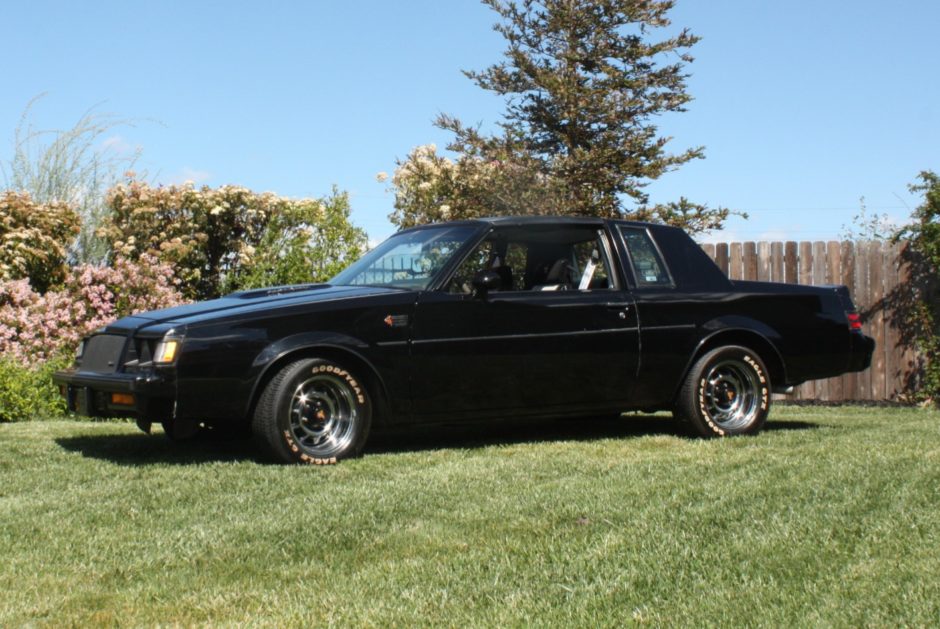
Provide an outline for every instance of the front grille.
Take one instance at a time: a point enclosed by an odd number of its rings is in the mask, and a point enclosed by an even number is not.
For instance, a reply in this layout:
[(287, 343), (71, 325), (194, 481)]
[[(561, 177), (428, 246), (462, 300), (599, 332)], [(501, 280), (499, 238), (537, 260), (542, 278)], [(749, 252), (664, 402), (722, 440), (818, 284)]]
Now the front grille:
[(117, 371), (124, 348), (126, 337), (121, 335), (99, 334), (89, 338), (84, 349), (82, 357), (80, 371), (100, 373), (111, 373)]

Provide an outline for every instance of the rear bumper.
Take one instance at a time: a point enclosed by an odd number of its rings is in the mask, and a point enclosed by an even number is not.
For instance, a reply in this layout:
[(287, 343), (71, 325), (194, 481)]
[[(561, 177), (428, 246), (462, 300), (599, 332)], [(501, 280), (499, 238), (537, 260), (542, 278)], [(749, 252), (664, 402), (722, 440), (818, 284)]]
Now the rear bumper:
[(851, 335), (852, 341), (850, 353), (848, 371), (853, 372), (858, 372), (863, 371), (871, 366), (872, 357), (875, 347), (875, 341), (870, 337), (857, 333)]
[[(173, 402), (175, 398), (175, 383), (163, 374), (135, 374), (82, 372), (70, 369), (53, 373), (53, 380), (66, 400), (69, 410), (88, 417), (101, 417), (128, 416), (140, 418), (167, 418), (172, 411)], [(133, 395), (133, 403), (115, 404), (112, 399), (113, 392)]]

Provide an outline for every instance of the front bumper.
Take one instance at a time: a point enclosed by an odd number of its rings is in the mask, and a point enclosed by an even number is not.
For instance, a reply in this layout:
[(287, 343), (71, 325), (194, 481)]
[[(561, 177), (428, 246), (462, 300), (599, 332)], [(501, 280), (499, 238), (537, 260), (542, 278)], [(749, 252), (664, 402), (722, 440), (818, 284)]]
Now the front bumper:
[(874, 350), (876, 345), (874, 339), (859, 333), (853, 333), (850, 353), (848, 371), (853, 372), (860, 372), (870, 367)]
[[(135, 374), (82, 372), (71, 368), (53, 373), (53, 380), (66, 400), (69, 410), (83, 416), (100, 417), (129, 416), (139, 418), (153, 418), (164, 419), (170, 416), (175, 398), (175, 384), (168, 376), (161, 374)], [(112, 397), (114, 393), (128, 394), (132, 396), (133, 403), (114, 403)]]

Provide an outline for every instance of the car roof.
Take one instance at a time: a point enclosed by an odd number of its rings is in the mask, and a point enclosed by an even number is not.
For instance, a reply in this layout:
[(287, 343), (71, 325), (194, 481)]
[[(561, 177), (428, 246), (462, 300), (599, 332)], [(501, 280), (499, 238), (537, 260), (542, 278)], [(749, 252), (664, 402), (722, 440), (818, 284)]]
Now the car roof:
[(412, 227), (400, 231), (406, 231), (444, 225), (483, 225), (487, 224), (497, 226), (517, 226), (521, 227), (530, 226), (566, 225), (570, 226), (581, 225), (595, 225), (599, 226), (609, 222), (645, 228), (649, 227), (660, 228), (665, 225), (655, 223), (632, 221), (621, 219), (608, 219), (596, 217), (582, 217), (539, 215), (537, 216), (497, 216), (426, 224)]

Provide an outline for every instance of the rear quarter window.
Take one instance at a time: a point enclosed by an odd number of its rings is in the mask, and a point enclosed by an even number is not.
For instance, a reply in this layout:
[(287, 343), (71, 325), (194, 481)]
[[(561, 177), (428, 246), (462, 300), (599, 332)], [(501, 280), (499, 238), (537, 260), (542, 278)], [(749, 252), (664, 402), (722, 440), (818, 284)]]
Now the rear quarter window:
[(645, 229), (635, 227), (619, 226), (620, 233), (630, 258), (637, 286), (641, 288), (648, 287), (667, 287), (672, 286), (673, 282), (658, 251), (649, 234)]

